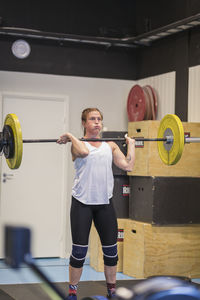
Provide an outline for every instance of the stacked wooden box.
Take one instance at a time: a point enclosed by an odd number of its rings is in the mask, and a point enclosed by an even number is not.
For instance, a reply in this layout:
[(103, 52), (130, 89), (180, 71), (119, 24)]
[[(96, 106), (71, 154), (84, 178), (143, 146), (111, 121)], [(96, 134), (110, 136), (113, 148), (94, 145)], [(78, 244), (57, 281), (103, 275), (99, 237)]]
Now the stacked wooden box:
[(186, 276), (192, 278), (200, 278), (200, 225), (189, 225), (180, 226), (182, 225), (173, 226), (156, 226), (148, 223), (140, 222), (129, 219), (125, 225), (124, 233), (123, 266), (123, 273), (136, 278), (146, 278), (150, 276), (162, 275), (173, 276)]
[[(200, 144), (186, 144), (181, 159), (176, 165), (170, 166), (165, 165), (161, 160), (158, 153), (156, 142), (144, 142), (144, 145), (140, 144), (136, 151), (136, 160), (134, 170), (127, 174), (130, 176), (129, 219), (125, 224), (124, 233), (124, 246), (123, 273), (138, 278), (145, 278), (149, 276), (162, 275), (169, 275), (195, 277), (200, 276), (200, 213), (199, 215), (200, 207), (199, 195), (200, 189)], [(130, 122), (128, 126), (128, 136), (153, 138), (157, 136), (160, 121), (143, 121), (141, 122)], [(183, 122), (184, 132), (193, 137), (200, 136), (200, 123), (189, 123)]]
[[(200, 203), (199, 199), (200, 189), (200, 144), (186, 144), (181, 159), (176, 165), (170, 166), (165, 165), (161, 160), (158, 153), (156, 142), (146, 142), (136, 147), (136, 158), (134, 170), (128, 173), (129, 177), (130, 192), (129, 199), (129, 213), (128, 217), (124, 216), (124, 209), (121, 205), (117, 207), (119, 235), (118, 248), (119, 255), (118, 272), (122, 272), (127, 275), (139, 278), (146, 278), (150, 276), (162, 275), (185, 276), (193, 278), (200, 277)], [(158, 121), (143, 121), (141, 122), (130, 122), (128, 126), (128, 132), (129, 136), (154, 138), (157, 134), (160, 122)], [(103, 272), (103, 256), (101, 248), (101, 244), (96, 230), (93, 225), (91, 232), (90, 239), (90, 264), (95, 270)], [(189, 123), (183, 122), (184, 132), (193, 137), (200, 137), (200, 123)], [(117, 189), (121, 185), (119, 181)], [(123, 213), (123, 218), (121, 219), (121, 213)], [(116, 191), (116, 195), (120, 192)]]
[[(128, 173), (128, 175), (133, 176), (173, 176), (180, 177), (184, 176), (189, 177), (200, 177), (200, 143), (185, 144), (183, 154), (180, 160), (177, 164), (170, 166), (165, 165), (161, 160), (157, 148), (157, 142), (144, 142), (144, 146), (140, 144), (140, 145), (136, 150), (136, 158), (135, 165), (133, 171)], [(139, 122), (128, 122), (128, 136), (140, 137), (155, 138), (157, 137), (160, 121), (143, 121)], [(184, 133), (189, 133), (191, 137), (200, 137), (200, 123), (193, 123), (183, 122)]]

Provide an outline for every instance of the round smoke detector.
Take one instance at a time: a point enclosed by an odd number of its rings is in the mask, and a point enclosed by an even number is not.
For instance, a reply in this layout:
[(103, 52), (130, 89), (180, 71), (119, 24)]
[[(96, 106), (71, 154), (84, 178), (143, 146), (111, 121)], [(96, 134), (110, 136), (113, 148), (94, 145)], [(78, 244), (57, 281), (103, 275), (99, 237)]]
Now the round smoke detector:
[(31, 49), (29, 44), (24, 40), (16, 40), (12, 45), (12, 51), (13, 55), (20, 59), (24, 59), (29, 56)]

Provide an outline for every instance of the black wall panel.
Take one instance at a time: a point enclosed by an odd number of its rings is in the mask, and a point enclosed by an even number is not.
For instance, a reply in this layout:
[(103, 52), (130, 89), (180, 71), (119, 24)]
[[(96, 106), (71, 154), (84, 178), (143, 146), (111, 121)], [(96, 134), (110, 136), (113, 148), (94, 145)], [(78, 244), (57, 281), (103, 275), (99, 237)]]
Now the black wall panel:
[(191, 31), (191, 33), (189, 37), (189, 53), (192, 55), (189, 55), (189, 66), (191, 67), (196, 65), (200, 65), (200, 28), (198, 27)]
[(133, 49), (125, 51), (120, 49), (108, 49), (96, 47), (88, 47), (84, 45), (79, 46), (70, 44), (60, 45), (47, 42), (37, 42), (34, 40), (30, 40), (31, 52), (30, 56), (25, 59), (19, 59), (14, 56), (11, 51), (12, 43), (14, 39), (4, 40), (0, 39), (0, 70), (29, 72), (78, 76), (106, 78), (127, 79), (134, 79), (136, 75), (136, 64), (134, 52), (135, 50)]

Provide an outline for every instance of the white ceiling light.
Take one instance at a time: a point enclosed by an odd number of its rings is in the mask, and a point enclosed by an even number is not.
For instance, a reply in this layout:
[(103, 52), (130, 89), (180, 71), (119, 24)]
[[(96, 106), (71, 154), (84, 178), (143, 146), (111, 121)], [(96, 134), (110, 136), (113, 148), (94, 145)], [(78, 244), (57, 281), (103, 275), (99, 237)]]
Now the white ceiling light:
[(20, 59), (24, 59), (29, 56), (31, 49), (29, 43), (28, 43), (24, 40), (16, 40), (12, 45), (12, 51), (13, 55)]

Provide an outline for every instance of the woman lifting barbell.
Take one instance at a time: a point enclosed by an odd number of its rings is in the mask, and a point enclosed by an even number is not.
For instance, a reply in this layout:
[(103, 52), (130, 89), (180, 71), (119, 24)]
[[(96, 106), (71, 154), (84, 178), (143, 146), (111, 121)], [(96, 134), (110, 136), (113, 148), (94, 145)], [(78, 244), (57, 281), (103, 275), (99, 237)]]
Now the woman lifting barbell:
[[(70, 133), (65, 133), (58, 139), (57, 143), (61, 144), (71, 142), (71, 151), (76, 173), (72, 190), (72, 199), (70, 217), (71, 221), (72, 243), (72, 252), (70, 257), (69, 276), (69, 294), (67, 299), (76, 300), (77, 287), (81, 276), (84, 263), (88, 248), (89, 233), (93, 220), (101, 241), (104, 261), (104, 271), (106, 280), (108, 296), (110, 298), (115, 294), (116, 274), (118, 257), (117, 252), (117, 238), (118, 232), (116, 215), (112, 203), (113, 190), (114, 182), (112, 168), (112, 160), (116, 166), (126, 171), (132, 171), (135, 159), (135, 140), (126, 136), (126, 142), (128, 146), (126, 158), (115, 142), (87, 142), (81, 141), (75, 137)], [(103, 114), (96, 108), (87, 108), (82, 113), (82, 124), (84, 128), (84, 138), (90, 138), (99, 139), (102, 128)]]

